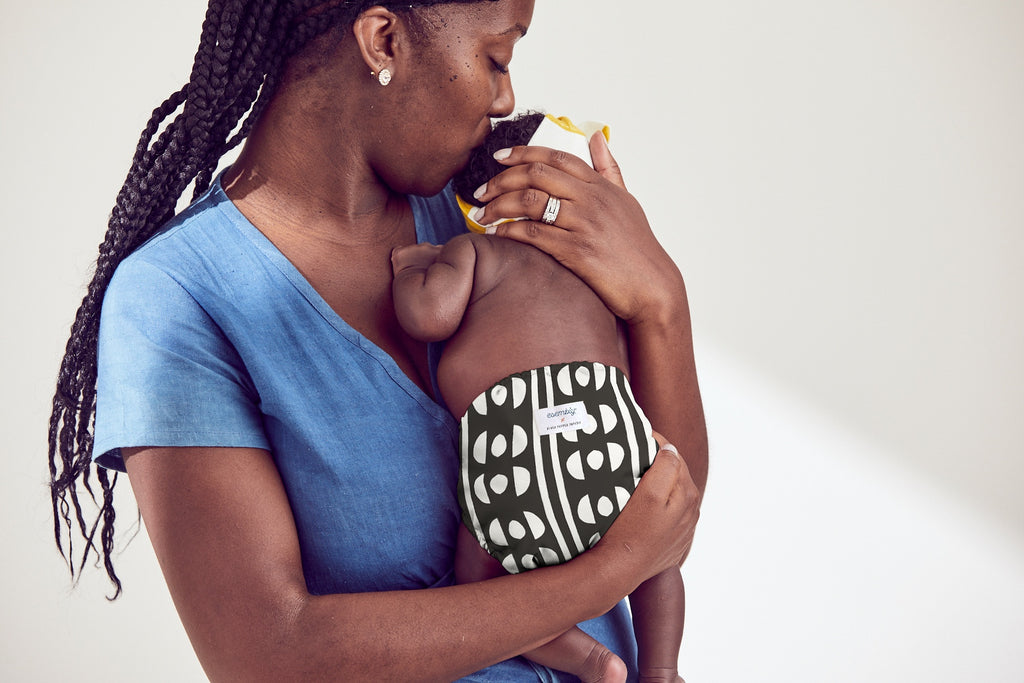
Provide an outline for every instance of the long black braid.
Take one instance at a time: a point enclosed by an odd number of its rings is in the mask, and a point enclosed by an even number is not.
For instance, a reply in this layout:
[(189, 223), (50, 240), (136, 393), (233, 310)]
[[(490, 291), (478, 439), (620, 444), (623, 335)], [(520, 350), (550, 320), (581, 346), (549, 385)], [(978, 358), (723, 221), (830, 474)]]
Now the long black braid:
[[(366, 0), (210, 0), (189, 81), (155, 109), (140, 137), (130, 169), (113, 207), (104, 240), (100, 246), (94, 275), (76, 315), (59, 373), (49, 426), (49, 468), (56, 543), (73, 576), (80, 575), (91, 553), (101, 559), (115, 590), (112, 600), (121, 593), (121, 583), (112, 564), (115, 512), (112, 498), (118, 474), (96, 467), (102, 502), (98, 502), (90, 477), (96, 400), (97, 344), (102, 298), (118, 264), (159, 230), (174, 214), (177, 204), (189, 185), (194, 185), (193, 200), (208, 189), (221, 157), (245, 139), (272, 95), (287, 60), (330, 29), (346, 29), (360, 12), (372, 5), (392, 6), (396, 13), (412, 13), (418, 7), (445, 3), (427, 1), (398, 3)], [(79, 500), (79, 482), (100, 511), (90, 522)], [(76, 529), (85, 543), (78, 554), (73, 546)], [(94, 537), (100, 532), (99, 550)], [(453, 0), (457, 2), (477, 2), (483, 0)]]

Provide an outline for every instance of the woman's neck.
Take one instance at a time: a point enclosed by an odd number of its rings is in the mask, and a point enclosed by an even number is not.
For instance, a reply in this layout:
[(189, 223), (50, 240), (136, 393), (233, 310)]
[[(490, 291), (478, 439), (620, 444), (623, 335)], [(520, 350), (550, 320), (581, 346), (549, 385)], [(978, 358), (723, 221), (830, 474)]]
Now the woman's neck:
[(389, 233), (407, 228), (408, 203), (405, 197), (390, 190), (372, 170), (357, 135), (345, 133), (360, 128), (346, 125), (340, 113), (316, 105), (318, 99), (298, 90), (281, 92), (266, 109), (247, 140), (238, 158), (223, 178), (224, 190), (242, 212), (261, 230), (272, 223), (275, 232), (286, 229), (338, 243), (356, 244), (390, 242)]

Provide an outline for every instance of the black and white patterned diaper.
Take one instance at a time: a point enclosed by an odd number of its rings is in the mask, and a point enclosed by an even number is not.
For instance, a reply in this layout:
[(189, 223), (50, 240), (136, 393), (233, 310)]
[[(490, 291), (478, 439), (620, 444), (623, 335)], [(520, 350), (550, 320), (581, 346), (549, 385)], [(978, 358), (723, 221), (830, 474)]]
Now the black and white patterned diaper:
[(649, 421), (635, 402), (628, 381), (618, 369), (595, 362), (571, 362), (510, 375), (477, 397), (461, 420), (460, 447), (461, 465), (458, 489), (463, 521), (485, 549), (511, 573), (564, 562), (592, 547), (609, 528), (658, 452)]

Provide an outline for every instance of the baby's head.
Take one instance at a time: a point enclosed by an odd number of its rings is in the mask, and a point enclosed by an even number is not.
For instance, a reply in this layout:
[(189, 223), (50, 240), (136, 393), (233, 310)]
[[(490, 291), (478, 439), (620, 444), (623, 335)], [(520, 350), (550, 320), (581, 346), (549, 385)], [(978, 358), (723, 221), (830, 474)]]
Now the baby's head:
[(484, 204), (472, 196), (475, 190), (506, 168), (492, 157), (497, 150), (528, 144), (546, 115), (539, 112), (525, 112), (511, 119), (502, 120), (496, 124), (483, 143), (472, 151), (467, 165), (453, 179), (454, 189), (458, 197), (474, 206), (481, 206)]
[(466, 218), (468, 227), (475, 232), (484, 232), (483, 228), (468, 218), (468, 212), (475, 206), (484, 204), (472, 196), (475, 190), (508, 167), (493, 159), (493, 153), (501, 149), (524, 145), (537, 145), (570, 152), (592, 165), (589, 152), (589, 138), (594, 132), (601, 131), (608, 139), (608, 128), (601, 124), (586, 122), (578, 126), (565, 117), (558, 118), (538, 112), (525, 112), (513, 118), (498, 122), (482, 144), (473, 150), (468, 163), (453, 179), (453, 185), (461, 209)]

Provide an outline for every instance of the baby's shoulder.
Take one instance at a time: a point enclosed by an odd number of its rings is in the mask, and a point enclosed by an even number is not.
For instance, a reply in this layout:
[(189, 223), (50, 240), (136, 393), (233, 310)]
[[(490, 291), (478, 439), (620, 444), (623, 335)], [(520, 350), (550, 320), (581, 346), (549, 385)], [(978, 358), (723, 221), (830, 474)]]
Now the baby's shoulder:
[(455, 248), (465, 248), (470, 246), (476, 251), (478, 264), (482, 261), (495, 260), (500, 263), (514, 263), (522, 267), (532, 263), (540, 264), (552, 258), (533, 246), (508, 238), (469, 232), (458, 235), (451, 239), (447, 244)]

